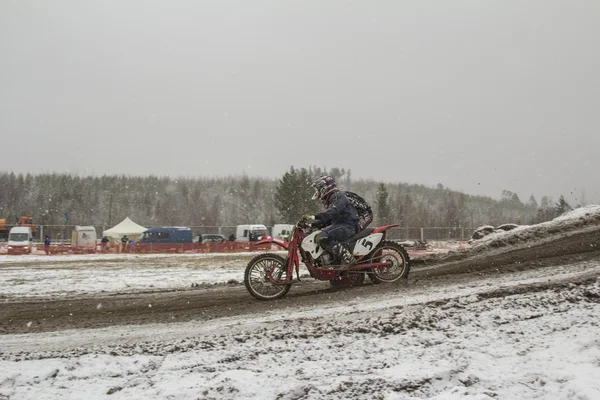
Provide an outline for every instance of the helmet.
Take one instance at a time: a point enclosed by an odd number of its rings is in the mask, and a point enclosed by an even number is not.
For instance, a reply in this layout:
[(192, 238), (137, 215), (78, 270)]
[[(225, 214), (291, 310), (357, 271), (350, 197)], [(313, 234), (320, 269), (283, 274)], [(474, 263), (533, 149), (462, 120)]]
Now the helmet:
[(321, 176), (312, 183), (311, 187), (315, 188), (315, 192), (312, 198), (314, 200), (319, 199), (323, 201), (332, 193), (337, 190), (336, 182), (333, 177), (329, 176)]

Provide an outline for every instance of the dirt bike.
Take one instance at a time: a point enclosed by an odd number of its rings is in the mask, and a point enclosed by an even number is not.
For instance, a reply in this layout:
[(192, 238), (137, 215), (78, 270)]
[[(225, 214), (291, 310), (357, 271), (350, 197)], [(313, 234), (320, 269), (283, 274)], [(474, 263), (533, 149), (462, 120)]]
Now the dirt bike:
[[(354, 261), (349, 264), (343, 264), (337, 256), (317, 243), (315, 239), (321, 230), (308, 226), (300, 220), (292, 229), (289, 242), (271, 238), (260, 241), (256, 244), (274, 244), (288, 251), (286, 258), (274, 253), (260, 254), (252, 259), (246, 267), (244, 279), (245, 285), (250, 294), (259, 300), (272, 300), (281, 298), (287, 294), (293, 284), (300, 282), (299, 267), (300, 261), (305, 264), (311, 277), (318, 280), (329, 280), (333, 288), (349, 287), (363, 284), (366, 275), (375, 283), (391, 283), (407, 277), (410, 269), (408, 253), (400, 244), (386, 240), (386, 230), (400, 225), (396, 224), (372, 228), (366, 228), (342, 243), (348, 248), (354, 257)], [(294, 270), (296, 271), (296, 279), (292, 279)]]

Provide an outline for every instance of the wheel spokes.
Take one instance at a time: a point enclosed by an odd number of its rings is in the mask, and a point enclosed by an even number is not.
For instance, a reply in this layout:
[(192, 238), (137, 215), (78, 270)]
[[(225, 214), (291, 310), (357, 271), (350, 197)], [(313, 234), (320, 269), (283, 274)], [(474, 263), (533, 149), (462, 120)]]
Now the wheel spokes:
[(270, 278), (280, 281), (285, 274), (284, 266), (275, 260), (271, 259), (265, 259), (255, 264), (250, 272), (250, 281), (252, 286), (255, 290), (263, 295), (270, 296), (280, 293), (283, 289), (283, 285), (277, 285), (272, 283)]
[(389, 264), (387, 266), (375, 267), (379, 276), (389, 279), (394, 277), (401, 273), (404, 267), (405, 261), (395, 249), (387, 248), (382, 248), (380, 252), (377, 253), (377, 262), (386, 262)]

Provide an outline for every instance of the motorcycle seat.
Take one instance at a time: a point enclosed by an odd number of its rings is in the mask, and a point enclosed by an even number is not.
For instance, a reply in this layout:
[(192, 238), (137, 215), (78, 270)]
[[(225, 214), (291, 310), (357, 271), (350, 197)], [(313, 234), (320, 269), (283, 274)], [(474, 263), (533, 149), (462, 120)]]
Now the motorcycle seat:
[(345, 244), (353, 242), (370, 235), (374, 230), (374, 228), (366, 228), (364, 229), (353, 236), (343, 241), (342, 243)]

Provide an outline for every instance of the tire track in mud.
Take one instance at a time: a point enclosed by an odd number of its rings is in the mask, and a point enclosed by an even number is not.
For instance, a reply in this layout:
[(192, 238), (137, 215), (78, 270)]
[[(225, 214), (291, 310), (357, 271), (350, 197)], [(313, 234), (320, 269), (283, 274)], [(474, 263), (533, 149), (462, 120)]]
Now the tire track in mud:
[[(519, 247), (508, 245), (501, 249), (473, 254), (465, 253), (449, 257), (452, 261), (432, 260), (421, 266), (416, 265), (408, 279), (395, 284), (368, 284), (346, 290), (332, 290), (327, 283), (305, 278), (301, 284), (293, 286), (287, 297), (276, 301), (264, 302), (252, 299), (243, 285), (228, 285), (211, 288), (196, 288), (186, 290), (128, 294), (116, 294), (64, 299), (30, 300), (0, 303), (0, 334), (47, 332), (71, 329), (97, 328), (118, 325), (137, 325), (153, 323), (185, 322), (195, 320), (199, 323), (217, 318), (249, 314), (260, 314), (276, 308), (289, 308), (292, 313), (295, 307), (304, 305), (325, 307), (353, 301), (359, 298), (397, 295), (409, 296), (414, 288), (435, 287), (459, 283), (467, 284), (471, 280), (490, 274), (509, 274), (529, 269), (535, 269), (576, 262), (587, 262), (600, 263), (600, 229), (563, 235), (556, 240)], [(512, 295), (515, 290), (529, 291), (544, 290), (555, 285), (582, 282), (598, 277), (598, 272), (590, 271), (575, 276), (546, 283), (526, 285), (519, 289), (495, 290), (496, 296)]]

